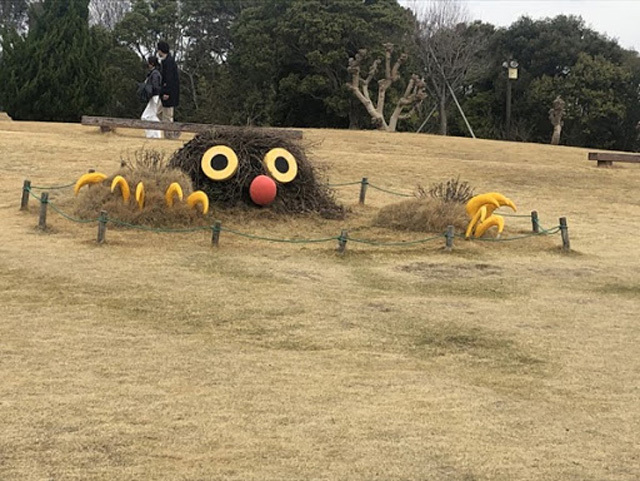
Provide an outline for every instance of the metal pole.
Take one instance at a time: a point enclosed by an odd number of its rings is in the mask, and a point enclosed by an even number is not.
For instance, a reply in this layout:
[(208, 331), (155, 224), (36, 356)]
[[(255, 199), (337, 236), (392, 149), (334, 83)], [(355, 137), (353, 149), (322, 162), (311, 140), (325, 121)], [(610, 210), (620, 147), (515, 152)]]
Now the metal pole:
[(457, 97), (454, 92), (451, 86), (445, 78), (445, 81), (452, 95), (457, 107), (461, 114), (470, 133), (473, 139), (477, 138), (476, 137), (467, 118), (458, 101)]
[(435, 112), (437, 108), (437, 104), (435, 104), (430, 112), (426, 118), (420, 126), (416, 131), (416, 133), (419, 133), (424, 127), (431, 117)]
[(506, 135), (508, 140), (511, 140), (511, 116), (512, 82), (510, 79), (507, 79), (506, 107)]

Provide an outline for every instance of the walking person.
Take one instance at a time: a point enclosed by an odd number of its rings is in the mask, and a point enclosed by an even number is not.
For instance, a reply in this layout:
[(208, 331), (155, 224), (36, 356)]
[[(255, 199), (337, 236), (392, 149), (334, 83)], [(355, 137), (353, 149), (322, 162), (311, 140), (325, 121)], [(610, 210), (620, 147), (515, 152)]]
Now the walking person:
[[(145, 87), (150, 86), (151, 96), (141, 117), (142, 120), (159, 122), (158, 111), (161, 107), (160, 97), (162, 89), (162, 76), (160, 72), (158, 59), (154, 56), (150, 56), (147, 60), (148, 70), (149, 70), (145, 81)], [(147, 138), (162, 138), (161, 131), (157, 130), (146, 130), (145, 132)]]
[[(157, 43), (157, 54), (160, 59), (161, 63), (162, 87), (160, 100), (161, 104), (158, 115), (163, 122), (174, 122), (174, 110), (179, 104), (179, 74), (177, 66), (173, 57), (170, 53), (169, 46), (164, 40)], [(165, 138), (177, 138), (180, 132), (173, 132), (165, 131)]]

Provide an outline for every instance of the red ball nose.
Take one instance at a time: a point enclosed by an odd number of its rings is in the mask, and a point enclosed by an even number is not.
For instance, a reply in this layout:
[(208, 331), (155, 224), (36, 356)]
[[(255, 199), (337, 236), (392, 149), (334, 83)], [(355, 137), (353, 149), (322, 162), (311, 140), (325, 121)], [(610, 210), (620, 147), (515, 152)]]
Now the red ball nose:
[(273, 179), (265, 175), (260, 175), (255, 177), (250, 186), (249, 193), (252, 200), (255, 204), (262, 206), (267, 206), (275, 199), (277, 192), (277, 186)]

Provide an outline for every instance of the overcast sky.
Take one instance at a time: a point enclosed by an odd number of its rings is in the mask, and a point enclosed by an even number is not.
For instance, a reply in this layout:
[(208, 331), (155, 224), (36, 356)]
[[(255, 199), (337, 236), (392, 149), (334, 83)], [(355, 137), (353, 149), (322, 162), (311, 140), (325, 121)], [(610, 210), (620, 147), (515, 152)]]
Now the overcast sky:
[[(561, 14), (570, 14), (582, 16), (588, 26), (595, 30), (618, 40), (621, 46), (634, 49), (640, 52), (640, 0), (464, 0), (473, 19), (478, 19), (499, 26), (508, 26), (524, 14), (536, 19), (555, 16)], [(401, 0), (402, 4), (409, 5), (414, 2), (420, 3), (430, 0)]]

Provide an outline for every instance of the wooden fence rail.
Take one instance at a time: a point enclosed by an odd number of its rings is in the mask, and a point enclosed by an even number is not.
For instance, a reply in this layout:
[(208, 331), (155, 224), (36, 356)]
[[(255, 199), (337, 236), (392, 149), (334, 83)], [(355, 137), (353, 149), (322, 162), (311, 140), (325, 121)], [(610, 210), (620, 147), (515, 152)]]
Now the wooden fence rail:
[[(158, 122), (135, 119), (106, 117), (88, 116), (82, 116), (81, 124), (87, 126), (95, 126), (100, 127), (101, 132), (108, 132), (118, 128), (130, 128), (139, 129), (160, 130), (174, 132), (185, 132), (200, 133), (222, 128), (226, 130), (244, 129), (247, 127), (231, 126), (225, 126), (209, 124), (190, 123), (180, 122)], [(302, 131), (297, 130), (254, 127), (263, 131), (268, 131), (283, 137), (295, 139), (301, 139), (303, 135)]]

